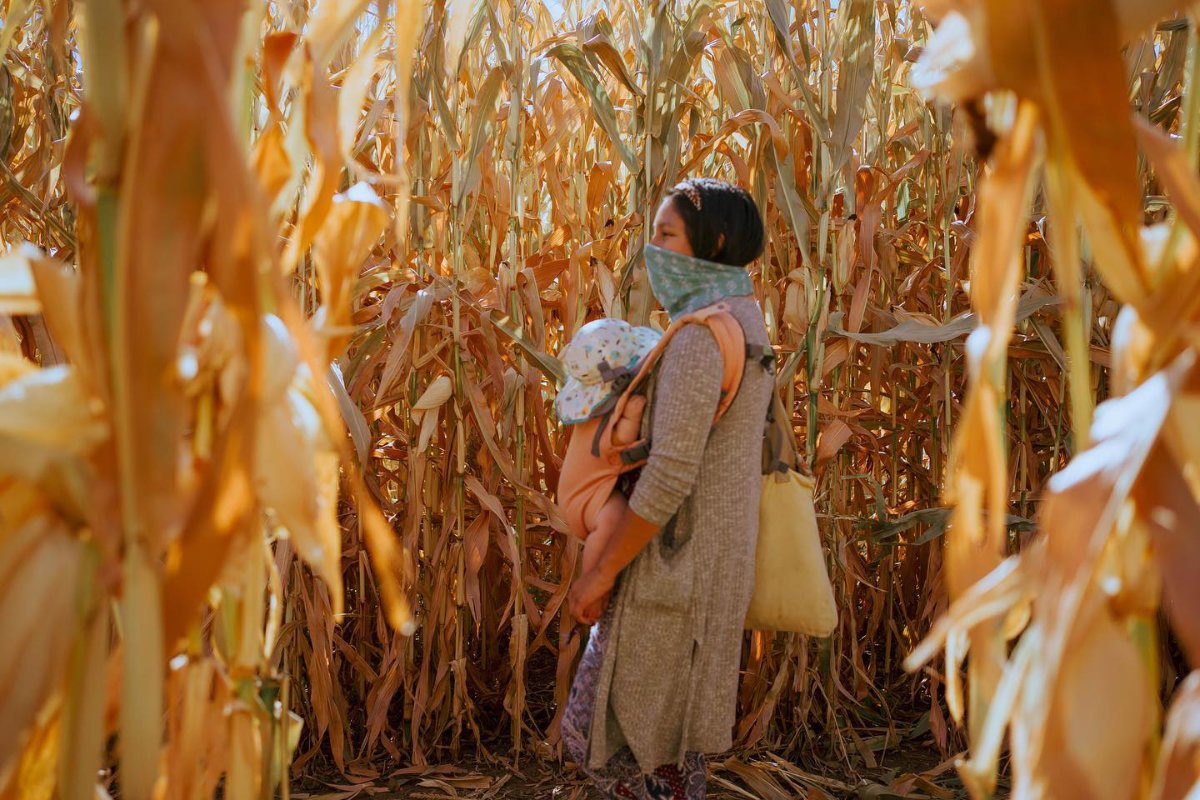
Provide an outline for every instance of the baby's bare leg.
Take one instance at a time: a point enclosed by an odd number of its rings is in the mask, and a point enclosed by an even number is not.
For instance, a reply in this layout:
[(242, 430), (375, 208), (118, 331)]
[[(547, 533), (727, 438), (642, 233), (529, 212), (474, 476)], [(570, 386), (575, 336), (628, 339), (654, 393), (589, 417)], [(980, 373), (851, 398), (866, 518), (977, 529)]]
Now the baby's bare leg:
[(646, 397), (638, 395), (634, 395), (627, 400), (624, 413), (615, 425), (614, 438), (618, 444), (629, 444), (638, 440), (640, 436), (641, 421), (646, 405)]
[(584, 544), (582, 570), (584, 574), (596, 566), (609, 540), (619, 524), (627, 508), (627, 499), (619, 492), (615, 490), (597, 514), (596, 528), (590, 532)]

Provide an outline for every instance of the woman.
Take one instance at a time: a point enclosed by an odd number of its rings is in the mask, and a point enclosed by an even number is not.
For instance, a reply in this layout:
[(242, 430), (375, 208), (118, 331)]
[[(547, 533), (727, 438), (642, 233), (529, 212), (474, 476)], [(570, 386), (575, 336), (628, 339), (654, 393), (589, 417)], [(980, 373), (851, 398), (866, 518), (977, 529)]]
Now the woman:
[[(726, 413), (712, 423), (720, 399), (721, 359), (715, 339), (705, 326), (689, 325), (674, 338), (663, 353), (648, 419), (652, 449), (621, 521), (592, 568), (575, 582), (569, 600), (572, 614), (583, 623), (597, 622), (581, 661), (563, 719), (563, 735), (568, 751), (609, 797), (643, 800), (704, 798), (706, 779), (704, 755), (731, 747), (744, 619), (752, 593), (761, 477), (762, 432), (773, 385), (773, 374), (749, 360), (739, 392)], [(719, 301), (726, 303), (744, 330), (747, 343), (761, 348), (769, 339), (745, 267), (763, 252), (764, 230), (758, 210), (748, 192), (718, 180), (694, 179), (677, 185), (659, 206), (645, 260), (652, 290), (673, 318)]]

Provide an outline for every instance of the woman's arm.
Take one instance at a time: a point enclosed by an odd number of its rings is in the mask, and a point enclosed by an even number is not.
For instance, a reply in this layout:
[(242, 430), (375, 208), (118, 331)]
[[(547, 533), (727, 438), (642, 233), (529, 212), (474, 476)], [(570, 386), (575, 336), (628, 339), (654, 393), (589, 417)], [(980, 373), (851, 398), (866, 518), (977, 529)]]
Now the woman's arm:
[(694, 489), (720, 399), (723, 364), (719, 348), (711, 332), (705, 325), (688, 325), (678, 333), (664, 352), (655, 391), (651, 433), (651, 451), (629, 502), (631, 512), (660, 528), (667, 524)]
[(603, 610), (603, 601), (621, 571), (628, 566), (675, 514), (694, 488), (720, 397), (722, 370), (720, 351), (708, 327), (693, 324), (679, 332), (663, 354), (653, 407), (651, 452), (629, 503), (629, 509), (622, 522), (609, 539), (595, 567), (573, 586), (570, 601), (572, 614), (583, 623), (594, 622)]

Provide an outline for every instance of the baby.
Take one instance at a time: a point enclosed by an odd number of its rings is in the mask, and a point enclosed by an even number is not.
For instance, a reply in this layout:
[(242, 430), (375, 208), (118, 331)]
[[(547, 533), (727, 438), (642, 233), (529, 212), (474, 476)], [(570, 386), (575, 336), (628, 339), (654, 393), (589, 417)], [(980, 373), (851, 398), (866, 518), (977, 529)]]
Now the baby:
[(647, 398), (635, 393), (626, 400), (616, 421), (609, 418), (641, 363), (659, 341), (660, 333), (648, 328), (634, 327), (618, 319), (600, 319), (582, 327), (561, 355), (570, 378), (556, 399), (556, 410), (562, 424), (575, 426), (567, 450), (558, 489), (558, 503), (573, 532), (584, 541), (582, 568), (584, 575), (595, 566), (626, 511), (633, 484), (628, 466), (600, 446), (604, 427), (612, 423), (612, 445), (630, 445), (638, 442)]

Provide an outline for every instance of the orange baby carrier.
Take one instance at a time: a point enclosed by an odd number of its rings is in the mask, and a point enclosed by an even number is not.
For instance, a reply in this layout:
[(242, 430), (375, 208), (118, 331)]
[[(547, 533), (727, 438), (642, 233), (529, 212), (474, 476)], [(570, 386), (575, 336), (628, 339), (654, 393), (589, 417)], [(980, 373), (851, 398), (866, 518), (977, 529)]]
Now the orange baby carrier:
[(687, 325), (700, 324), (708, 327), (719, 347), (723, 366), (720, 401), (714, 416), (714, 423), (722, 417), (732, 403), (739, 389), (747, 359), (769, 368), (775, 357), (770, 346), (753, 346), (746, 343), (743, 329), (725, 303), (718, 303), (682, 317), (672, 323), (658, 343), (640, 363), (629, 369), (616, 371), (613, 378), (618, 395), (603, 406), (596, 416), (574, 427), (563, 464), (557, 493), (558, 505), (573, 533), (583, 540), (594, 527), (598, 513), (610, 497), (622, 475), (645, 464), (650, 452), (649, 436), (639, 436), (635, 442), (620, 444), (615, 439), (616, 423), (621, 420), (630, 397), (647, 392), (647, 382), (671, 339)]

